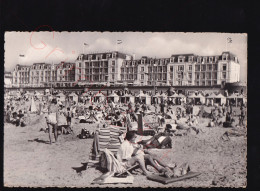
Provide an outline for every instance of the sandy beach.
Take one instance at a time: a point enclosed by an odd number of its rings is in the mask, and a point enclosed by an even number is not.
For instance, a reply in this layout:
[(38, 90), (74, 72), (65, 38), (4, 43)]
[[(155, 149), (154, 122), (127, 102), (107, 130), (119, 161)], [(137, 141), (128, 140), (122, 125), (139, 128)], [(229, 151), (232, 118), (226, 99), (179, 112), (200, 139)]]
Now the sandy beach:
[(246, 187), (246, 164), (247, 142), (246, 137), (230, 137), (230, 141), (224, 141), (219, 138), (229, 129), (221, 127), (216, 127), (212, 128), (206, 127), (209, 119), (200, 119), (199, 129), (201, 129), (199, 134), (191, 132), (184, 136), (172, 136), (173, 144), (173, 149), (152, 149), (151, 151), (157, 154), (165, 161), (169, 164), (188, 162), (193, 171), (203, 173), (199, 176), (194, 178), (165, 185), (149, 180), (144, 176), (140, 174), (134, 175), (134, 184), (125, 184), (94, 185), (90, 183), (102, 174), (100, 171), (93, 168), (84, 169), (84, 164), (88, 163), (88, 158), (92, 144), (93, 139), (80, 139), (75, 135), (78, 135), (84, 126), (91, 131), (98, 125), (96, 124), (74, 124), (74, 134), (64, 135), (59, 136), (58, 142), (51, 145), (49, 143), (48, 133), (39, 130), (45, 127), (45, 122), (43, 116), (36, 116), (31, 118), (31, 125), (24, 127), (16, 127), (10, 124), (5, 124), (4, 129), (4, 185), (10, 187), (16, 186), (29, 187), (112, 187), (178, 187), (210, 187), (208, 186), (242, 187)]

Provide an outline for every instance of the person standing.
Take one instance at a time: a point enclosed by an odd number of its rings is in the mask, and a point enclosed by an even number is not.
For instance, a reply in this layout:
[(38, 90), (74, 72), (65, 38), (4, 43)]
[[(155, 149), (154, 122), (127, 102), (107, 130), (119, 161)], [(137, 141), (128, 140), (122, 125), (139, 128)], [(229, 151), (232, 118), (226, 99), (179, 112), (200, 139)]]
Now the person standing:
[(160, 106), (160, 111), (163, 115), (164, 113), (165, 105), (163, 100), (162, 99)]
[(244, 126), (245, 110), (245, 109), (242, 105), (241, 107), (241, 113), (239, 123), (240, 126)]
[(52, 135), (52, 129), (54, 129), (54, 134), (55, 142), (57, 142), (58, 138), (58, 134), (57, 130), (58, 126), (58, 115), (57, 100), (55, 99), (54, 98), (48, 108), (48, 117), (46, 117), (47, 124), (49, 129), (49, 134), (50, 144), (52, 144), (51, 133)]

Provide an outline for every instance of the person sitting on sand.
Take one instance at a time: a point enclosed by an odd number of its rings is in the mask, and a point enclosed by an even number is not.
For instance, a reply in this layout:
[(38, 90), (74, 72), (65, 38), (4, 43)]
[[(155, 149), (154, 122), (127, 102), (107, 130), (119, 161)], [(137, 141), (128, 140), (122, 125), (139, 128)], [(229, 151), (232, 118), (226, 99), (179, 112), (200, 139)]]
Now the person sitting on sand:
[(227, 112), (226, 116), (226, 120), (223, 124), (223, 127), (235, 127), (234, 123), (235, 121), (232, 117), (231, 113)]
[[(150, 154), (147, 150), (142, 151), (141, 149), (142, 149), (141, 145), (136, 144), (135, 141), (137, 137), (135, 133), (133, 132), (127, 132), (125, 138), (125, 140), (121, 145), (117, 153), (117, 158), (125, 168), (128, 168), (132, 166), (136, 163), (139, 163), (140, 167), (145, 175), (147, 176), (153, 174), (147, 170), (146, 166), (148, 163), (154, 167), (154, 168), (160, 172), (169, 171), (171, 171), (168, 166), (167, 164), (163, 163), (164, 162), (156, 157), (158, 156)], [(159, 164), (160, 166), (159, 166), (155, 163), (155, 159)]]
[(24, 126), (26, 126), (25, 122), (24, 115), (22, 112), (22, 110), (19, 110), (19, 114), (17, 116), (16, 126), (26, 127)]

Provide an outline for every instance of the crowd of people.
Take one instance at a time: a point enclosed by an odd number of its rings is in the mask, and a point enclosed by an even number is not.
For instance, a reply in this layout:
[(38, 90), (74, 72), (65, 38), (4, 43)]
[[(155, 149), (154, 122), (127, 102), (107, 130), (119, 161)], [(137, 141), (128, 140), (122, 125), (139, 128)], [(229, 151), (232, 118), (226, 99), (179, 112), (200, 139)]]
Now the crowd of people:
[[(157, 156), (149, 152), (149, 148), (172, 148), (172, 141), (171, 137), (177, 129), (182, 130), (193, 129), (197, 134), (200, 132), (199, 121), (202, 117), (209, 120), (208, 127), (230, 127), (235, 128), (238, 126), (245, 126), (246, 107), (243, 103), (240, 107), (240, 112), (238, 115), (231, 104), (224, 104), (212, 107), (210, 112), (207, 113), (204, 105), (195, 106), (193, 101), (187, 103), (181, 98), (180, 104), (176, 107), (172, 99), (165, 99), (161, 98), (160, 102), (154, 102), (150, 105), (146, 104), (144, 100), (136, 99), (134, 103), (130, 100), (123, 102), (116, 102), (112, 99), (98, 99), (94, 102), (91, 97), (95, 94), (88, 91), (83, 98), (76, 101), (70, 100), (65, 92), (65, 100), (61, 101), (59, 97), (55, 96), (60, 92), (55, 92), (48, 95), (48, 99), (42, 100), (34, 94), (30, 96), (27, 94), (22, 94), (18, 97), (10, 97), (5, 100), (5, 123), (10, 123), (16, 126), (24, 127), (30, 123), (30, 114), (34, 111), (36, 115), (44, 115), (46, 122), (46, 128), (44, 130), (49, 136), (50, 144), (58, 141), (59, 134), (72, 134), (76, 120), (79, 123), (96, 123), (98, 128), (105, 128), (111, 125), (119, 127), (125, 127), (127, 132), (118, 151), (117, 157), (124, 167), (128, 168), (138, 163), (145, 175), (151, 175), (145, 166), (150, 163), (159, 173), (163, 173), (168, 177), (177, 176), (181, 176), (189, 171), (189, 166), (185, 165), (174, 171), (166, 164), (157, 158)], [(150, 115), (154, 119), (153, 124), (154, 135), (149, 139), (136, 142), (136, 134), (140, 116), (143, 118)], [(117, 91), (117, 95), (131, 94), (131, 92)], [(239, 123), (235, 125), (235, 117), (239, 117)], [(51, 135), (54, 134), (54, 141)]]

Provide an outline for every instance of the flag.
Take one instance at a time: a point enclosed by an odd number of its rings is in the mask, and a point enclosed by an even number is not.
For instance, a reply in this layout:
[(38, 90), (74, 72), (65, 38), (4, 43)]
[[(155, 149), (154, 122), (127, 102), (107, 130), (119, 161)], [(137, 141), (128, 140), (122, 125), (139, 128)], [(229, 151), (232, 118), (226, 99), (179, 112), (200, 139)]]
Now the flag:
[(228, 37), (227, 40), (228, 43), (232, 43), (232, 38), (230, 37)]
[(25, 55), (18, 55), (21, 57), (25, 57)]
[(117, 44), (121, 44), (122, 42), (122, 40), (117, 40)]

